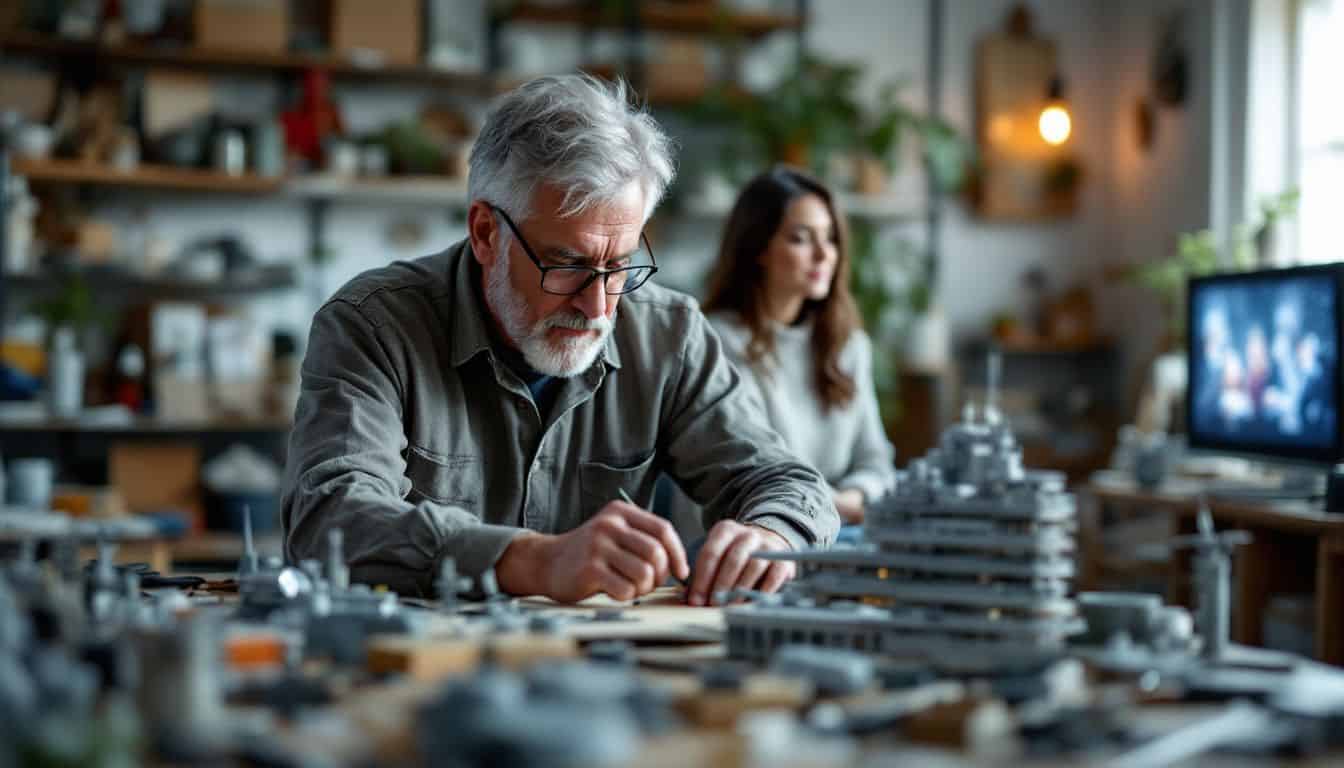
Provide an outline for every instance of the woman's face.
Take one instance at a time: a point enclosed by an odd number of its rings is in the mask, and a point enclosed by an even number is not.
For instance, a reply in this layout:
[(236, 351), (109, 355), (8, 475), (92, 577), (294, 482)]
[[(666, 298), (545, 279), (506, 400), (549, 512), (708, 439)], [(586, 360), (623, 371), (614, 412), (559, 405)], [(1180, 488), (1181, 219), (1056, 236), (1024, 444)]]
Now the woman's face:
[(780, 225), (761, 257), (767, 292), (776, 301), (792, 299), (820, 300), (827, 298), (838, 259), (837, 234), (829, 211), (822, 198), (814, 194), (807, 194), (794, 199), (788, 206)]

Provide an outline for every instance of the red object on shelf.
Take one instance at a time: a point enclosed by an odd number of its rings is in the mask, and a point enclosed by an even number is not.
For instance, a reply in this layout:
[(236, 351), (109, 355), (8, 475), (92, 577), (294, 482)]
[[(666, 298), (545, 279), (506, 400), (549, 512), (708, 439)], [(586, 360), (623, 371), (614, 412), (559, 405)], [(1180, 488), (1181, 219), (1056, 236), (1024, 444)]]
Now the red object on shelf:
[(281, 121), (284, 128), (286, 144), (289, 152), (303, 158), (314, 168), (322, 167), (323, 141), (330, 135), (340, 135), (344, 128), (338, 109), (330, 97), (328, 75), (324, 70), (310, 69), (305, 72), (301, 104), (282, 114)]
[(138, 381), (130, 379), (122, 379), (117, 385), (114, 398), (116, 403), (123, 405), (133, 413), (140, 413), (144, 404), (144, 398), (143, 387)]

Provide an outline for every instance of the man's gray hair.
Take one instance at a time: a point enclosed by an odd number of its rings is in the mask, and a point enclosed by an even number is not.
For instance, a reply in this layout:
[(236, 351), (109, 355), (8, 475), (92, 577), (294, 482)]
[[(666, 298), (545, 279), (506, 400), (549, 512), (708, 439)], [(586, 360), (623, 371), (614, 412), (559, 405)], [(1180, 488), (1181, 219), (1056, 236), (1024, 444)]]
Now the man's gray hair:
[(468, 199), (485, 201), (501, 208), (517, 221), (528, 217), (536, 185), (545, 183), (564, 191), (560, 214), (566, 218), (619, 196), (631, 182), (641, 183), (647, 221), (673, 178), (672, 141), (647, 111), (630, 104), (626, 83), (618, 81), (611, 85), (588, 74), (538, 77), (501, 97), (491, 110), (472, 149), (469, 162)]

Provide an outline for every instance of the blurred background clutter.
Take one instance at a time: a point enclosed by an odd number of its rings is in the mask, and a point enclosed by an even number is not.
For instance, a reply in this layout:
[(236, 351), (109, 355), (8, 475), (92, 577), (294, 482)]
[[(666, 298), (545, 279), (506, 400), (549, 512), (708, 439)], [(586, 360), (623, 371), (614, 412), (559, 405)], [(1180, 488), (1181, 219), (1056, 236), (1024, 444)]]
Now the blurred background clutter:
[(702, 297), (723, 220), (743, 181), (774, 162), (804, 166), (836, 189), (852, 235), (853, 290), (874, 345), (879, 401), (900, 464), (927, 451), (967, 400), (982, 397), (986, 354), (1003, 354), (1001, 407), (1024, 443), (1028, 466), (1063, 470), (1077, 484), (1110, 465), (1130, 467), (1144, 444), (1177, 444), (1184, 427), (1186, 279), (1216, 271), (1339, 259), (1332, 202), (1344, 191), (1344, 113), (1333, 93), (1344, 14), (1340, 0), (1265, 2), (1010, 0), (282, 0), (13, 0), (0, 4), (0, 267), (0, 454), (8, 469), (11, 504), (33, 495), (79, 514), (155, 514), (184, 531), (235, 533), (247, 508), (258, 531), (274, 529), (275, 493), (311, 315), (332, 291), (361, 270), (438, 251), (464, 235), (466, 156), (491, 97), (537, 74), (579, 71), (625, 79), (680, 142), (678, 180), (649, 227), (664, 283)]

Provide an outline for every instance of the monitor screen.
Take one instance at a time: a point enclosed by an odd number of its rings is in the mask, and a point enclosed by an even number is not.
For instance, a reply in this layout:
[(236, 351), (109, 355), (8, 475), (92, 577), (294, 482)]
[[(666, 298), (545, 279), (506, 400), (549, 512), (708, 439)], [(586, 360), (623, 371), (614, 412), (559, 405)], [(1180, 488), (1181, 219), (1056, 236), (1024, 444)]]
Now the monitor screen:
[(1332, 463), (1341, 459), (1341, 426), (1339, 422), (1341, 297), (1342, 264), (1213, 276), (1190, 280), (1188, 333), (1189, 377), (1187, 418), (1191, 446), (1282, 458)]

